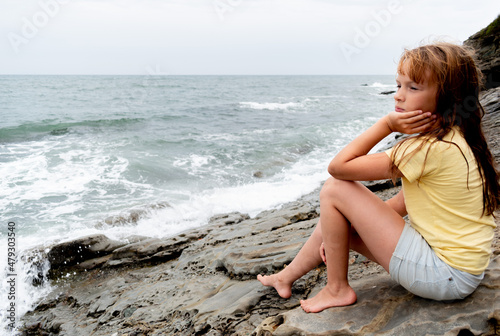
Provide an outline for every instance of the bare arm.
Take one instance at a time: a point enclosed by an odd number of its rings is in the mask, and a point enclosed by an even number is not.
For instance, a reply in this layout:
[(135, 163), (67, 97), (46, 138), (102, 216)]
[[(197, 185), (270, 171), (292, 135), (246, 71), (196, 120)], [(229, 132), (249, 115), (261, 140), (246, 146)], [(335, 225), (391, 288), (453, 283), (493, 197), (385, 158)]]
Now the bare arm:
[(328, 172), (335, 178), (346, 180), (376, 180), (390, 177), (390, 166), (391, 162), (389, 157), (384, 153), (380, 153), (369, 155), (366, 154), (379, 142), (392, 132), (384, 118), (382, 118), (364, 132), (350, 143), (336, 155), (329, 165)]
[(392, 112), (382, 118), (355, 139), (336, 155), (329, 165), (328, 171), (333, 177), (344, 180), (374, 180), (390, 178), (391, 159), (384, 153), (368, 154), (369, 151), (379, 142), (394, 131), (410, 134), (421, 132), (431, 125), (433, 121), (430, 112), (424, 113), (421, 111), (402, 112)]

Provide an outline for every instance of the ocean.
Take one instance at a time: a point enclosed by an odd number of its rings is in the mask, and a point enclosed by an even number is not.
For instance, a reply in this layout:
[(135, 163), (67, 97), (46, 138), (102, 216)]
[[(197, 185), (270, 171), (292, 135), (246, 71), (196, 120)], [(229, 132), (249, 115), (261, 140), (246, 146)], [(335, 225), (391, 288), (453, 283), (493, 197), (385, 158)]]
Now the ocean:
[[(33, 262), (54, 244), (91, 234), (102, 233), (113, 239), (124, 240), (133, 235), (164, 237), (207, 224), (213, 215), (238, 211), (254, 216), (260, 212), (294, 200), (317, 189), (328, 176), (326, 169), (329, 162), (342, 147), (394, 107), (393, 95), (381, 95), (382, 91), (395, 90), (394, 76), (0, 76), (0, 208), (2, 212), (0, 231), (0, 269), (3, 274), (0, 286), (0, 320), (4, 331), (8, 302), (15, 302), (17, 319), (29, 310), (54, 287), (48, 282), (38, 286), (33, 285)], [(8, 281), (15, 274), (15, 300), (8, 299), (11, 288)], [(17, 258), (14, 266), (9, 260), (8, 247), (15, 248)], [(45, 273), (49, 265), (45, 262)]]

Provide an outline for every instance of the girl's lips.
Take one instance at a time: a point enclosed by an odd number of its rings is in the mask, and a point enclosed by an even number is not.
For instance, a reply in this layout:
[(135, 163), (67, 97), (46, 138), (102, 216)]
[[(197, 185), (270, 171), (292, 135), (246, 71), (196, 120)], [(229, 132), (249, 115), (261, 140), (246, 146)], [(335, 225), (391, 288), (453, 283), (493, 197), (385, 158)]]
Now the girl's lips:
[(404, 109), (397, 107), (395, 109), (396, 112), (404, 112)]

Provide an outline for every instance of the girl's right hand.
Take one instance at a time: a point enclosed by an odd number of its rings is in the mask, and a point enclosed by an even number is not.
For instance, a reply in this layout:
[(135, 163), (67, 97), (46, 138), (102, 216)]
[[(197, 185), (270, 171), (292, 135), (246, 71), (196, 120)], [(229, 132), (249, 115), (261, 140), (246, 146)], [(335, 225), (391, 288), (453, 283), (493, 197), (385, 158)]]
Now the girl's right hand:
[(420, 109), (415, 111), (403, 112), (398, 112), (394, 111), (385, 116), (387, 124), (389, 128), (392, 132), (398, 132), (406, 134), (413, 134), (422, 132), (433, 126), (435, 122), (437, 117), (430, 112), (422, 112)]

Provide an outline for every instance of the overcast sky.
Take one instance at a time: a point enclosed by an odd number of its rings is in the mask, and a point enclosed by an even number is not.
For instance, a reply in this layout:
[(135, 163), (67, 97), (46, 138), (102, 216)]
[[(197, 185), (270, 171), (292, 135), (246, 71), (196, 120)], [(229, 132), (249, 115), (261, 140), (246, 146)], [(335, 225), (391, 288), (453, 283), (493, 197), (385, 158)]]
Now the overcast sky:
[(166, 75), (209, 74), (394, 74), (396, 62), (404, 47), (414, 47), (422, 41), (437, 38), (461, 42), (490, 23), (500, 12), (499, 0), (387, 0), (128, 0), (0, 0), (0, 74), (162, 74)]

